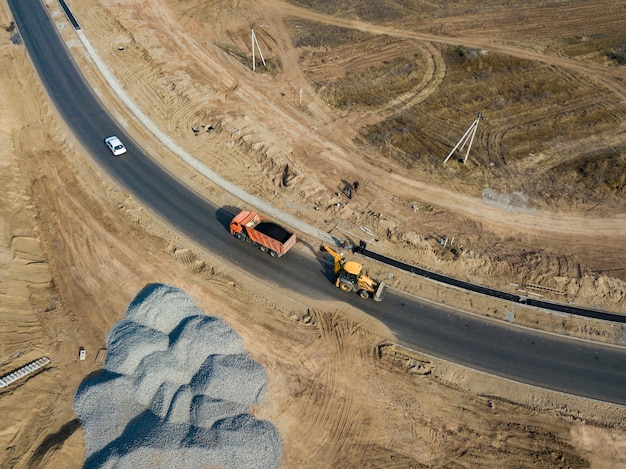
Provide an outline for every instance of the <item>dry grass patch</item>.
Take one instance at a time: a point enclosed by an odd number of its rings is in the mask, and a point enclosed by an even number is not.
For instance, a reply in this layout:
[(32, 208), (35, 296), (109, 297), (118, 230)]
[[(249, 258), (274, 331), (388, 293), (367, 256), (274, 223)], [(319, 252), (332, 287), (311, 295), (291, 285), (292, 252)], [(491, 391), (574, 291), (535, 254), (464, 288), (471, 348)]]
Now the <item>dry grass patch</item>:
[(608, 34), (604, 33), (577, 36), (564, 39), (559, 45), (562, 51), (568, 56), (591, 59), (602, 63), (607, 61), (616, 66), (622, 66), (626, 65), (626, 31)]
[[(622, 174), (626, 168), (620, 143), (602, 144), (596, 140), (619, 133), (620, 124), (626, 117), (626, 109), (615, 101), (611, 94), (590, 81), (556, 67), (458, 46), (447, 48), (444, 52), (447, 68), (447, 75), (441, 87), (424, 103), (362, 129), (362, 134), (369, 143), (380, 149), (390, 158), (408, 168), (442, 181), (453, 177), (458, 187), (481, 189), (486, 186), (493, 186), (512, 191), (523, 190), (541, 205), (560, 194), (560, 199), (579, 198), (581, 188), (588, 193), (581, 202), (593, 203), (622, 196), (624, 189)], [(471, 124), (478, 111), (486, 117), (479, 125), (468, 164), (442, 166), (443, 160)], [(551, 191), (546, 192), (546, 183), (549, 179)], [(595, 164), (598, 158), (606, 161), (602, 164)], [(594, 139), (593, 145), (583, 143)]]

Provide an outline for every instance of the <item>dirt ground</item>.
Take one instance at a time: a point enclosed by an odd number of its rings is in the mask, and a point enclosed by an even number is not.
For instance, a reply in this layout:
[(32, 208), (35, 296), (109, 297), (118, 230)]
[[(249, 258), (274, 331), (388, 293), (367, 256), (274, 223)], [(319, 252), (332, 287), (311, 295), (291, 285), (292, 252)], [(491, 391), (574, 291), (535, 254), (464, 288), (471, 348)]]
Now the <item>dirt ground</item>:
[[(371, 238), (371, 248), (438, 271), (497, 287), (620, 312), (626, 311), (626, 222), (624, 198), (626, 87), (621, 33), (626, 13), (614, 2), (550, 2), (525, 2), (526, 7), (478, 8), (490, 2), (443, 2), (414, 13), (390, 2), (383, 14), (360, 2), (338, 2), (335, 11), (322, 12), (326, 2), (306, 8), (276, 0), (220, 2), (158, 0), (108, 2), (77, 0), (69, 3), (89, 40), (131, 96), (156, 123), (199, 160), (248, 191), (343, 239)], [(14, 44), (8, 6), (0, 2), (0, 23), (6, 25), (0, 60), (0, 132), (7, 145), (0, 146), (0, 266), (0, 375), (42, 356), (51, 357), (52, 366), (0, 391), (0, 468), (81, 467), (84, 454), (82, 431), (71, 409), (72, 396), (84, 377), (102, 366), (95, 359), (110, 327), (122, 317), (129, 302), (148, 283), (165, 283), (184, 289), (209, 313), (222, 317), (242, 336), (252, 357), (267, 368), (271, 387), (255, 414), (276, 424), (284, 443), (283, 467), (626, 467), (626, 409), (556, 394), (500, 380), (396, 348), (388, 331), (344, 304), (303, 306), (177, 238), (102, 174), (61, 121), (45, 95), (22, 45)], [(56, 2), (46, 2), (77, 62), (105, 103), (143, 147), (197, 190), (224, 205), (239, 203), (175, 159), (123, 109), (91, 64)], [(467, 165), (442, 161), (479, 112), (486, 111)], [(545, 74), (542, 89), (508, 97), (507, 106), (497, 105), (495, 95), (515, 88), (505, 76), (508, 71)], [(441, 289), (408, 276), (395, 275), (391, 285), (441, 301)], [(506, 308), (445, 294), (446, 302), (501, 318)], [(250, 26), (252, 22), (267, 65), (250, 69)], [(597, 325), (599, 339), (622, 344), (624, 333)], [(493, 93), (488, 104), (465, 87), (484, 78), (483, 97)], [(361, 184), (351, 201), (341, 194), (342, 180)], [(576, 334), (590, 325), (569, 324), (566, 331), (548, 325), (549, 330)], [(517, 147), (523, 133), (533, 135), (534, 146)], [(527, 324), (551, 322), (528, 313)], [(191, 128), (209, 125), (214, 129), (196, 134)], [(81, 345), (88, 352), (86, 361), (77, 360)], [(575, 92), (560, 94), (567, 82)]]

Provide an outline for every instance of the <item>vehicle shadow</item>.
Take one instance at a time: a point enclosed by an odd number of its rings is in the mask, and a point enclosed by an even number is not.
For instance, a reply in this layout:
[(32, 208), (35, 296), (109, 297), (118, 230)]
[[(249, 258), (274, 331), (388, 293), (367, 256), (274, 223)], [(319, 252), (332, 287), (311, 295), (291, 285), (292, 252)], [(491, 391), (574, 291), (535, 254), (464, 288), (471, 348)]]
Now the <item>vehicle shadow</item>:
[(241, 210), (240, 208), (233, 206), (227, 205), (221, 207), (217, 209), (215, 213), (215, 217), (220, 224), (226, 229), (224, 230), (230, 231), (230, 223), (234, 216), (238, 214)]
[(336, 277), (337, 277), (334, 271), (334, 259), (327, 253), (321, 250), (318, 242), (317, 249), (313, 250), (315, 251), (315, 256), (320, 266), (320, 271), (330, 284), (335, 285)]

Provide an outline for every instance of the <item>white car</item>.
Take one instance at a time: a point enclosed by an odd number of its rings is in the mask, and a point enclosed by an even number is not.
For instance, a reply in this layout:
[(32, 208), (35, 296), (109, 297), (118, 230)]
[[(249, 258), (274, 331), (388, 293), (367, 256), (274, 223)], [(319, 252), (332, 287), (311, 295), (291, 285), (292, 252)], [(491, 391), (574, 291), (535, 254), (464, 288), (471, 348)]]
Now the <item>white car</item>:
[(117, 136), (110, 136), (104, 140), (105, 143), (114, 155), (117, 156), (126, 153), (126, 148)]

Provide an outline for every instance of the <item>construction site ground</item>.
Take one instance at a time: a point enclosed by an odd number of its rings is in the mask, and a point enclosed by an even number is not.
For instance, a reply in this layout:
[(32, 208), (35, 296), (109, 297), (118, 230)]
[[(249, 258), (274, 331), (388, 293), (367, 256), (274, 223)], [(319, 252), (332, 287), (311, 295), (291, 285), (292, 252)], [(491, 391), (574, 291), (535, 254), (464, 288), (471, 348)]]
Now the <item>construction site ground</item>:
[[(500, 289), (622, 313), (626, 312), (626, 55), (625, 10), (614, 1), (580, 2), (416, 2), (413, 10), (403, 2), (284, 2), (277, 0), (214, 2), (73, 0), (69, 4), (90, 43), (138, 106), (189, 153), (222, 176), (279, 208), (346, 241), (368, 240), (371, 249), (423, 267)], [(81, 467), (84, 456), (83, 433), (70, 406), (79, 382), (103, 365), (96, 359), (110, 327), (122, 318), (131, 299), (150, 282), (184, 288), (207, 313), (224, 318), (243, 339), (251, 356), (268, 370), (269, 388), (254, 415), (273, 422), (282, 437), (284, 468), (329, 467), (626, 467), (625, 408), (533, 388), (486, 375), (394, 346), (391, 334), (382, 326), (371, 327), (359, 311), (339, 302), (331, 308), (307, 308), (178, 237), (105, 176), (73, 136), (48, 99), (15, 30), (7, 3), (0, 1), (0, 23), (4, 26), (0, 72), (0, 131), (4, 145), (0, 146), (0, 375), (46, 355), (52, 364), (0, 391), (0, 468)], [(177, 159), (131, 116), (102, 79), (55, 1), (44, 2), (87, 80), (113, 114), (143, 147), (179, 178), (220, 205), (242, 205)], [(394, 271), (390, 286), (472, 312), (506, 320), (512, 305), (478, 297)], [(551, 314), (515, 305), (515, 323), (624, 346), (626, 337), (623, 327)], [(457, 156), (442, 162), (480, 112), (482, 117), (466, 164)], [(258, 41), (256, 70), (251, 69), (251, 25)], [(341, 188), (357, 180), (360, 188), (348, 200)], [(389, 274), (383, 266), (367, 265), (373, 277)], [(79, 361), (78, 347), (84, 347), (88, 358)]]

